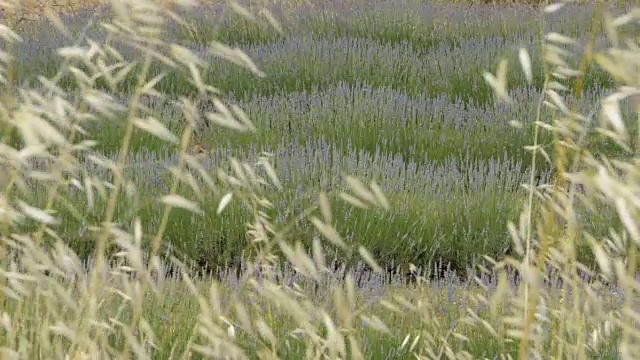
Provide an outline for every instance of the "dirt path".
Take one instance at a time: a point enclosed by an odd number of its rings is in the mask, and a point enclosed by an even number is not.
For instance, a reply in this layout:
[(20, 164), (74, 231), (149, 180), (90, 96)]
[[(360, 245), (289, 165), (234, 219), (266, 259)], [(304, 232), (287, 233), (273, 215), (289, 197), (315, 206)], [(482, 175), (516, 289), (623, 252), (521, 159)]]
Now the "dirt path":
[[(100, 5), (107, 3), (109, 1), (101, 0), (46, 0), (42, 1), (36, 0), (24, 0), (22, 3), (22, 10), (19, 11), (19, 17), (23, 17), (28, 20), (37, 20), (44, 12), (46, 8), (51, 9), (59, 13), (72, 13), (84, 8)], [(4, 7), (0, 7), (0, 17), (4, 19), (10, 12)]]
[[(43, 15), (46, 9), (50, 9), (60, 14), (65, 13), (69, 14), (74, 13), (80, 10), (92, 7), (109, 4), (110, 0), (22, 0), (22, 10), (19, 12), (18, 19), (20, 19), (32, 21), (40, 19)], [(8, 12), (6, 8), (0, 5), (0, 19), (6, 19)]]

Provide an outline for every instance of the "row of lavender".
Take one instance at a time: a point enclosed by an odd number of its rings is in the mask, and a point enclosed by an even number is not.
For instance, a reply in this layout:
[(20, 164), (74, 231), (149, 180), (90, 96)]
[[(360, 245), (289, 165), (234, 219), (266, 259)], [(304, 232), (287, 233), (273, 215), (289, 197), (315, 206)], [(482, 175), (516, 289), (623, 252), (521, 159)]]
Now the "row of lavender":
[[(485, 103), (490, 99), (490, 94), (480, 75), (485, 70), (494, 68), (500, 56), (514, 54), (514, 50), (522, 46), (537, 54), (539, 39), (538, 15), (532, 10), (523, 8), (496, 11), (492, 8), (461, 8), (449, 6), (420, 5), (415, 9), (401, 1), (397, 8), (379, 4), (370, 8), (362, 5), (347, 9), (309, 10), (304, 16), (304, 6), (295, 10), (300, 14), (282, 13), (284, 35), (262, 39), (257, 35), (268, 31), (256, 25), (247, 24), (227, 14), (205, 10), (189, 15), (192, 22), (189, 28), (173, 23), (169, 24), (166, 37), (181, 43), (203, 57), (208, 64), (204, 77), (221, 89), (234, 94), (236, 98), (253, 95), (272, 95), (334, 86), (340, 82), (354, 83), (360, 80), (373, 87), (388, 86), (417, 96), (426, 92), (431, 95), (446, 94), (451, 97)], [(65, 39), (48, 25), (29, 27), (25, 31), (29, 41), (19, 46), (18, 56), (23, 66), (18, 70), (28, 78), (35, 69), (50, 75), (58, 68), (54, 49), (84, 37), (101, 43), (106, 37), (98, 22), (107, 10), (82, 12), (66, 19), (73, 39)], [(246, 71), (231, 67), (222, 61), (206, 54), (206, 47), (214, 40), (233, 43), (247, 53), (268, 76), (264, 79), (257, 79)], [(549, 29), (584, 37), (588, 30), (584, 24), (593, 9), (581, 6), (546, 24)], [(194, 90), (184, 80), (183, 74), (169, 72), (168, 77), (157, 87), (173, 95)], [(136, 59), (138, 55), (130, 46), (114, 45), (127, 59)], [(607, 81), (594, 72), (588, 80), (588, 85), (596, 86)], [(516, 73), (512, 78), (512, 86), (518, 87), (524, 83)], [(539, 82), (540, 61), (534, 57), (534, 65)], [(132, 77), (121, 90), (128, 92), (133, 84)], [(62, 82), (69, 88), (74, 84)]]

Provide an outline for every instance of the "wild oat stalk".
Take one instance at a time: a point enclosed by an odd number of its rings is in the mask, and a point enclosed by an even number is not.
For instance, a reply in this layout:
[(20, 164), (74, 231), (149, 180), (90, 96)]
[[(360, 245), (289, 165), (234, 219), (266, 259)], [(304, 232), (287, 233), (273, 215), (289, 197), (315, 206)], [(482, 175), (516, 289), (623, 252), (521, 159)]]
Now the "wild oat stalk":
[[(589, 200), (604, 200), (600, 206), (614, 205), (625, 227), (624, 234), (633, 237), (640, 214), (631, 204), (633, 189), (637, 189), (637, 177), (618, 175), (637, 171), (637, 134), (627, 134), (628, 120), (621, 115), (619, 101), (633, 96), (638, 90), (639, 39), (636, 33), (619, 42), (620, 28), (638, 22), (637, 9), (632, 9), (614, 20), (607, 12), (604, 16), (609, 38), (614, 46), (605, 52), (594, 54), (595, 36), (591, 36), (586, 45), (585, 54), (579, 69), (572, 69), (568, 56), (572, 53), (565, 46), (576, 48), (578, 41), (558, 33), (546, 33), (543, 51), (546, 72), (543, 93), (544, 104), (552, 112), (554, 123), (546, 124), (536, 121), (536, 136), (539, 126), (556, 134), (555, 140), (556, 184), (553, 198), (533, 188), (533, 177), (528, 185), (530, 193), (527, 214), (521, 218), (519, 228), (510, 223), (510, 229), (518, 254), (524, 257), (523, 262), (506, 259), (499, 267), (509, 264), (516, 264), (522, 276), (523, 298), (514, 304), (522, 313), (503, 319), (513, 328), (506, 334), (521, 340), (519, 358), (524, 359), (541, 356), (586, 358), (589, 349), (594, 351), (603, 336), (602, 323), (611, 324), (611, 315), (600, 310), (601, 302), (593, 288), (597, 283), (586, 283), (581, 276), (591, 273), (577, 260), (577, 248), (582, 239), (589, 239), (602, 276), (610, 281), (615, 270), (616, 285), (625, 290), (625, 307), (622, 313), (635, 314), (631, 308), (637, 295), (636, 264), (637, 242), (626, 242), (615, 247), (617, 253), (624, 252), (623, 256), (612, 257), (611, 248), (606, 249), (610, 239), (597, 240), (587, 233), (578, 231), (575, 205), (576, 183), (588, 192)], [(606, 158), (585, 150), (585, 141), (592, 127), (592, 115), (581, 115), (575, 110), (570, 110), (562, 98), (568, 87), (562, 83), (571, 78), (577, 78), (574, 95), (577, 99), (581, 97), (587, 72), (594, 60), (617, 81), (618, 89), (602, 101), (602, 120), (596, 131), (612, 139), (631, 155), (631, 162), (616, 160), (621, 169), (613, 175)], [(553, 268), (559, 274), (562, 282), (562, 303), (559, 310), (540, 317), (538, 310), (544, 310), (553, 290), (543, 287), (542, 279), (548, 279)], [(625, 358), (631, 358), (632, 350), (637, 344), (638, 328), (625, 318), (618, 319), (625, 338), (620, 345), (620, 354)], [(499, 97), (507, 98), (505, 69), (500, 67), (497, 78), (491, 75), (485, 76)], [(532, 222), (533, 193), (542, 200), (540, 223)], [(547, 4), (544, 10), (548, 15), (561, 11), (567, 3)], [(521, 53), (521, 62), (526, 74), (530, 74), (528, 54)], [(546, 333), (549, 319), (556, 323), (549, 335), (531, 331), (537, 328)], [(602, 16), (602, 4), (594, 12), (593, 33), (597, 25), (597, 17)], [(537, 227), (538, 239), (531, 237), (531, 230)], [(610, 336), (614, 330), (607, 324), (606, 336)], [(536, 141), (531, 149), (540, 151), (541, 147)], [(547, 351), (547, 341), (551, 341), (551, 355)], [(565, 186), (567, 179), (572, 180), (572, 186)], [(555, 212), (566, 224), (559, 223)], [(584, 311), (593, 311), (590, 316)], [(568, 307), (569, 298), (573, 306)], [(536, 259), (532, 265), (529, 259)]]

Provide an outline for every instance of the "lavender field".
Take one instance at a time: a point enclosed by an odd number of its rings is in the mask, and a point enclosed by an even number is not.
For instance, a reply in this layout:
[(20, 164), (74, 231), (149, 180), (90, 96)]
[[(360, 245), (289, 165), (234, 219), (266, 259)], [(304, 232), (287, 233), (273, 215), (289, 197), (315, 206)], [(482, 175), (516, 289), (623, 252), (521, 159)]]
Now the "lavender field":
[[(510, 252), (511, 242), (505, 223), (519, 215), (524, 194), (520, 185), (528, 180), (531, 155), (523, 148), (531, 142), (536, 109), (536, 93), (541, 85), (541, 65), (534, 60), (534, 86), (528, 86), (516, 72), (510, 84), (515, 105), (497, 104), (481, 75), (484, 70), (494, 68), (501, 55), (513, 58), (519, 46), (538, 53), (540, 25), (538, 11), (527, 7), (449, 6), (398, 1), (356, 5), (326, 2), (322, 7), (273, 8), (282, 18), (283, 34), (222, 11), (223, 7), (210, 7), (190, 16), (190, 27), (173, 23), (167, 36), (185, 44), (209, 63), (203, 76), (224, 92), (226, 99), (244, 109), (259, 131), (241, 135), (202, 123), (195, 140), (205, 147), (204, 164), (212, 170), (230, 156), (245, 160), (269, 151), (285, 190), (274, 195), (275, 207), (273, 215), (277, 223), (313, 204), (317, 191), (336, 191), (343, 188), (341, 174), (347, 173), (378, 182), (396, 210), (393, 214), (355, 210), (348, 206), (334, 208), (336, 227), (351, 243), (364, 244), (388, 268), (411, 263), (431, 270), (437, 263), (463, 273), (484, 254), (499, 258)], [(224, 214), (200, 219), (188, 214), (175, 213), (165, 241), (172, 250), (213, 269), (237, 262), (246, 243), (244, 225), (251, 215), (237, 206)], [(137, 201), (117, 208), (116, 220), (124, 222), (138, 214), (149, 230), (157, 226), (162, 214), (152, 200), (169, 186), (166, 167), (177, 162), (172, 149), (154, 136), (142, 134), (131, 143), (130, 177), (145, 190)], [(16, 70), (25, 81), (35, 69), (51, 77), (61, 62), (50, 54), (68, 41), (45, 24), (31, 30), (33, 40), (20, 45), (21, 66)], [(172, 102), (196, 91), (177, 71), (166, 76), (156, 87), (172, 97), (164, 101), (147, 99), (146, 105), (174, 131), (185, 121)], [(258, 80), (249, 71), (224, 65), (222, 61), (205, 53), (207, 39), (218, 39), (244, 50), (267, 76)], [(588, 33), (591, 7), (580, 6), (547, 20), (546, 30), (576, 35)], [(89, 129), (99, 151), (111, 158), (117, 155), (124, 123), (116, 118)], [(612, 80), (596, 69), (587, 72), (585, 94), (576, 105), (583, 112), (590, 112), (595, 99), (609, 89)], [(105, 37), (97, 26), (85, 28), (90, 19), (108, 15), (107, 9), (93, 9), (64, 19), (97, 43)], [(70, 237), (83, 232), (83, 225), (101, 214), (99, 201), (95, 210), (83, 212), (87, 220), (69, 218), (63, 231)], [(605, 214), (583, 218), (581, 225), (597, 234), (605, 232), (612, 219)], [(540, 155), (536, 172), (538, 184), (550, 182), (551, 167)], [(221, 194), (198, 194), (207, 213), (213, 214)], [(594, 134), (591, 148), (612, 154), (621, 150)], [(296, 235), (310, 242), (315, 231), (307, 224), (296, 224)], [(122, 84), (118, 95), (126, 99), (133, 79)], [(89, 255), (92, 247), (79, 243), (73, 245), (81, 255)], [(61, 79), (62, 88), (73, 92), (74, 82)], [(590, 262), (590, 252), (585, 248), (581, 260)], [(545, 133), (540, 143), (550, 143), (551, 135)], [(510, 125), (513, 120), (521, 121), (521, 129)], [(133, 51), (121, 46), (123, 56)], [(213, 105), (203, 103), (204, 111)]]
[(638, 14), (615, 2), (606, 3), (613, 16), (601, 19), (605, 6), (597, 3), (542, 6), (403, 0), (268, 1), (269, 13), (250, 1), (183, 9), (168, 2), (113, 0), (110, 6), (88, 6), (56, 22), (7, 23), (18, 32), (0, 26), (2, 43), (0, 69), (0, 358), (60, 359), (634, 359), (640, 348), (638, 258), (639, 170)]

